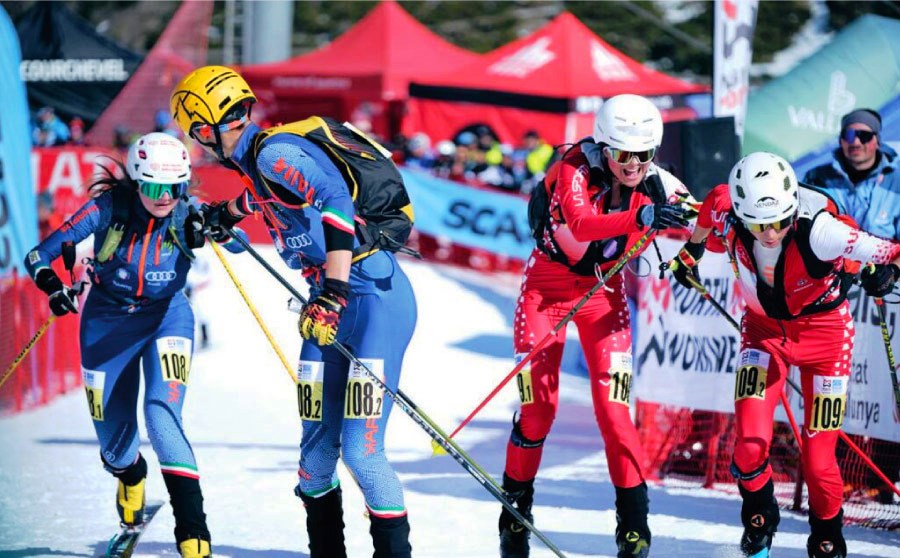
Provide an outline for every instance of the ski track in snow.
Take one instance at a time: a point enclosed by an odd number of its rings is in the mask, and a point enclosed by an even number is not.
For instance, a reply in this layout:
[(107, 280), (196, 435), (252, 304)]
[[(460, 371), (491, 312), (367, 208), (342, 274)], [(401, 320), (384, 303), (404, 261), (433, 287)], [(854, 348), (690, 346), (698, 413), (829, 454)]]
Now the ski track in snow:
[[(215, 556), (239, 558), (280, 558), (309, 556), (302, 503), (293, 495), (299, 451), (300, 430), (292, 382), (218, 261), (214, 261), (212, 283), (197, 301), (209, 316), (212, 347), (195, 354), (184, 421), (198, 461)], [(115, 480), (102, 469), (82, 390), (76, 390), (43, 408), (0, 420), (0, 557), (89, 557), (101, 555), (118, 522), (114, 506)], [(420, 319), (404, 365), (401, 387), (406, 395), (446, 432), (451, 432), (512, 368), (511, 323), (518, 278), (491, 276), (403, 259), (417, 294)], [(614, 491), (609, 479), (585, 379), (566, 372), (562, 380), (562, 405), (546, 447), (536, 486), (535, 523), (568, 557), (614, 556)], [(499, 504), (449, 456), (432, 457), (430, 438), (399, 409), (393, 409), (387, 449), (403, 484), (411, 522), (414, 557), (497, 557)], [(737, 557), (740, 501), (736, 496), (692, 488), (682, 482), (650, 487), (653, 556)], [(300, 353), (295, 314), (286, 311), (287, 292), (247, 255), (227, 255), (228, 260), (291, 364)], [(511, 417), (517, 398), (513, 381), (457, 437), (464, 450), (498, 480), (501, 476)], [(348, 555), (355, 558), (372, 555), (362, 496), (341, 465)], [(852, 557), (900, 558), (900, 533), (849, 527), (845, 531)], [(176, 556), (171, 509), (167, 504), (155, 517), (139, 543), (135, 557)], [(806, 558), (806, 517), (784, 511), (773, 554), (780, 558)], [(147, 483), (148, 499), (167, 499), (157, 460), (144, 434), (142, 448), (151, 470)], [(270, 246), (259, 251), (298, 286), (301, 279), (283, 266)], [(532, 537), (533, 557), (554, 556)]]

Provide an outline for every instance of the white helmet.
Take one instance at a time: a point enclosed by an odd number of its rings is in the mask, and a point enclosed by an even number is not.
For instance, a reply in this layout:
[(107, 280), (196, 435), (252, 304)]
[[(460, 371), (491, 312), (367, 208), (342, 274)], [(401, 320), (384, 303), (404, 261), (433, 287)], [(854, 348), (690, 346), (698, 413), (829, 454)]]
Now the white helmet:
[(645, 97), (631, 94), (623, 94), (612, 97), (601, 105), (595, 116), (593, 138), (595, 142), (602, 143), (614, 148), (632, 152), (640, 152), (658, 148), (661, 144), (663, 133), (663, 124), (661, 115), (656, 106)]
[(191, 177), (191, 167), (189, 155), (183, 143), (179, 140), (165, 133), (155, 132), (140, 137), (130, 147), (127, 155), (126, 166), (128, 176), (135, 181), (144, 181), (162, 184), (175, 184), (187, 182)]
[(798, 182), (794, 171), (788, 162), (779, 156), (766, 152), (755, 152), (739, 160), (732, 169), (728, 180), (729, 190), (734, 212), (744, 222), (763, 225), (778, 222), (791, 216), (797, 211), (799, 204)]

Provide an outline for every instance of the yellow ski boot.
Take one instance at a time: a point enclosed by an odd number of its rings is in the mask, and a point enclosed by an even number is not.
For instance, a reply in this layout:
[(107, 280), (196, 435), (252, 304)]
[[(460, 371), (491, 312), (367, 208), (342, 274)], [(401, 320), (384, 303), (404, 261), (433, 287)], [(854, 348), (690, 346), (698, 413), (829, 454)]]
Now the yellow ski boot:
[(206, 558), (211, 556), (210, 542), (199, 538), (192, 538), (181, 542), (178, 546), (180, 554), (182, 558)]
[(131, 486), (127, 486), (119, 479), (118, 484), (116, 507), (122, 525), (130, 527), (141, 525), (144, 520), (145, 496), (145, 483), (146, 479), (141, 479), (138, 484)]

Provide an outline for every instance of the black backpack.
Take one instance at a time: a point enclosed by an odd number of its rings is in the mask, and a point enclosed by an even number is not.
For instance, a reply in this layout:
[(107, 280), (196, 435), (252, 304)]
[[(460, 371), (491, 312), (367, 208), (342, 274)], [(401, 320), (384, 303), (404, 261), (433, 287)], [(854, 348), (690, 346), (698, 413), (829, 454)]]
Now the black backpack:
[[(258, 134), (255, 140), (254, 150), (257, 154), (265, 139), (276, 133), (289, 133), (303, 137), (319, 146), (329, 157), (341, 173), (350, 190), (358, 218), (362, 219), (363, 223), (356, 222), (356, 234), (361, 246), (354, 250), (354, 261), (378, 250), (398, 251), (418, 256), (416, 252), (404, 246), (412, 230), (414, 219), (414, 212), (407, 192), (399, 171), (390, 158), (390, 152), (360, 131), (348, 124), (341, 124), (327, 117), (312, 117), (307, 119), (268, 129)], [(306, 201), (290, 195), (283, 189), (266, 181), (268, 187), (279, 192), (278, 197), (300, 205), (306, 205)]]

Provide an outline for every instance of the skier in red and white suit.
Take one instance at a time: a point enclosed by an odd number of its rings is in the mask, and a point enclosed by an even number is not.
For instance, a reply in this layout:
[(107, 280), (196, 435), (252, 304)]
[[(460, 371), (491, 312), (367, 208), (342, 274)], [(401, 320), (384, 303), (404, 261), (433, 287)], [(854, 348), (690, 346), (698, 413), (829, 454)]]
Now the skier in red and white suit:
[(810, 558), (845, 558), (847, 548), (841, 532), (842, 480), (834, 453), (845, 410), (855, 326), (845, 296), (849, 283), (844, 272), (846, 261), (876, 264), (862, 273), (862, 286), (870, 296), (885, 296), (900, 276), (900, 245), (861, 232), (849, 218), (839, 215), (835, 203), (819, 190), (799, 186), (794, 171), (782, 157), (760, 151), (743, 158), (733, 167), (728, 182), (711, 190), (701, 207), (696, 229), (677, 257), (676, 278), (687, 287), (686, 270), (696, 271), (708, 233), (715, 227), (725, 244), (710, 242), (711, 251), (726, 248), (737, 268), (747, 308), (742, 320), (741, 351), (736, 371), (735, 410), (737, 437), (732, 468), (743, 497), (741, 549), (745, 556), (767, 557), (779, 520), (769, 460), (774, 411), (791, 365), (800, 368), (804, 413), (801, 462), (809, 493), (811, 535), (807, 541)]
[[(597, 282), (595, 264), (604, 273), (647, 231), (686, 226), (684, 201), (691, 200), (686, 188), (675, 177), (652, 163), (662, 138), (663, 125), (659, 110), (647, 99), (634, 95), (619, 95), (605, 102), (596, 115), (594, 134), (572, 147), (548, 172), (549, 207), (543, 214), (543, 233), (527, 264), (514, 319), (514, 342), (517, 361), (532, 350)], [(641, 467), (643, 456), (638, 434), (629, 414), (632, 361), (630, 326), (621, 273), (616, 275), (585, 304), (574, 317), (588, 366), (596, 419), (604, 439), (610, 474), (617, 491), (616, 503), (619, 520), (616, 535), (620, 556), (643, 557), (649, 552), (650, 534), (647, 524), (648, 498)], [(555, 418), (559, 397), (559, 371), (565, 338), (564, 327), (518, 375), (521, 405), (507, 447), (504, 489), (515, 496), (518, 509), (530, 521), (533, 485), (541, 460), (543, 443)], [(499, 520), (502, 557), (529, 556), (528, 532), (504, 509)]]

